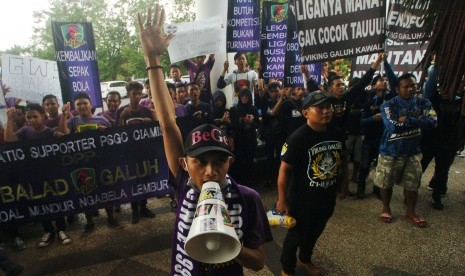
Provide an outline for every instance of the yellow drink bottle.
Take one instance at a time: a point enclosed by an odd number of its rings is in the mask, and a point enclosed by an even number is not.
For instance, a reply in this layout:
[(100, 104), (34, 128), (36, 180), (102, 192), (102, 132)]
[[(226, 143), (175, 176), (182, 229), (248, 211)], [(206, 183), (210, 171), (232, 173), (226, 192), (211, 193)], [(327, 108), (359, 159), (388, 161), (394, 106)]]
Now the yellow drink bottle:
[(294, 227), (296, 225), (296, 221), (293, 217), (281, 214), (275, 210), (271, 210), (267, 212), (267, 215), (270, 226), (276, 226), (278, 225), (289, 229), (290, 228)]

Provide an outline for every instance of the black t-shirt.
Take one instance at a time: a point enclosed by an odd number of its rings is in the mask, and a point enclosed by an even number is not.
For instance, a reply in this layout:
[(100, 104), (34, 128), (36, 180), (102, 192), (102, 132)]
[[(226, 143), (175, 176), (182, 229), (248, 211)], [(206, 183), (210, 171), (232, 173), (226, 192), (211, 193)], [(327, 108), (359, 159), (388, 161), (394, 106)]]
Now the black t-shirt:
[(280, 112), (282, 115), (286, 136), (290, 136), (293, 132), (306, 123), (306, 119), (302, 113), (302, 102), (296, 102), (291, 100), (287, 100), (280, 106)]
[(297, 206), (299, 210), (311, 209), (332, 212), (335, 204), (337, 188), (337, 177), (340, 170), (340, 164), (342, 160), (342, 155), (345, 150), (344, 136), (342, 132), (334, 128), (329, 126), (325, 132), (316, 132), (306, 124), (294, 132), (288, 139), (286, 143), (283, 147), (282, 156), (283, 161), (293, 166), (293, 176), (289, 191), (289, 201), (291, 213), (291, 215)]

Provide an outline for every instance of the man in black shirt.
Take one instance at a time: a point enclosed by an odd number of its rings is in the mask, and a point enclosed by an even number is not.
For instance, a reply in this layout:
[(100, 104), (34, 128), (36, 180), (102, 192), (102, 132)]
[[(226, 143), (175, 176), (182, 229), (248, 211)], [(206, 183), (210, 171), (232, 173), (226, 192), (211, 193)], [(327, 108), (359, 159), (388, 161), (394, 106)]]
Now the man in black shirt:
[[(287, 140), (282, 149), (282, 159), (278, 179), (278, 188), (279, 196), (277, 204), (277, 210), (282, 213), (286, 213), (296, 219), (297, 223), (295, 227), (289, 229), (284, 241), (281, 262), (283, 269), (282, 275), (294, 274), (296, 262), (308, 275), (319, 275), (319, 269), (311, 261), (312, 252), (317, 240), (322, 233), (328, 220), (332, 215), (335, 205), (338, 186), (342, 185), (343, 197), (347, 192), (348, 181), (346, 177), (347, 163), (343, 133), (329, 125), (333, 114), (332, 102), (334, 99), (328, 92), (316, 91), (309, 94), (302, 106), (304, 115), (307, 123), (295, 131)], [(296, 259), (297, 248), (299, 248), (298, 259)]]

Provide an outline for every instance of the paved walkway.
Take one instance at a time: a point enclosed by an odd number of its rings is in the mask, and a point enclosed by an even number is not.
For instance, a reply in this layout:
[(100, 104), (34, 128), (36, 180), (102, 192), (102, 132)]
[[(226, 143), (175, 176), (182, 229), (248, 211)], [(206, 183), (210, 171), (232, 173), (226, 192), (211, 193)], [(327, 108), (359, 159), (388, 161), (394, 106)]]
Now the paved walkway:
[[(377, 219), (381, 209), (381, 202), (372, 195), (364, 200), (348, 199), (338, 201), (335, 213), (317, 244), (313, 258), (314, 262), (321, 267), (324, 275), (465, 275), (465, 190), (463, 186), (465, 175), (465, 159), (457, 158), (450, 172), (449, 189), (444, 202), (446, 208), (442, 211), (432, 210), (430, 200), (431, 192), (426, 189), (431, 173), (432, 165), (425, 174), (422, 182), (417, 210), (429, 222), (430, 227), (426, 229), (416, 228), (403, 217), (405, 210), (402, 193), (399, 188), (395, 189), (392, 204), (394, 219), (392, 224), (385, 224)], [(46, 248), (39, 249), (37, 245), (42, 233), (40, 224), (30, 224), (21, 229), (28, 248), (22, 252), (8, 252), (13, 259), (25, 266), (25, 275), (168, 275), (170, 258), (171, 234), (174, 214), (169, 211), (169, 198), (148, 201), (149, 206), (158, 216), (154, 219), (142, 219), (138, 225), (130, 225), (130, 207), (126, 205), (117, 217), (125, 226), (121, 229), (111, 229), (106, 226), (103, 211), (100, 218), (96, 218), (98, 229), (87, 238), (80, 238), (82, 221), (71, 226), (68, 232), (73, 240), (70, 245), (62, 246), (56, 241)], [(266, 245), (266, 268), (258, 273), (247, 271), (247, 275), (279, 275), (280, 268), (279, 259), (282, 243), (286, 230), (281, 228), (272, 228), (275, 241)], [(265, 206), (271, 208), (276, 198), (275, 188), (264, 189), (259, 187)], [(351, 183), (351, 189), (355, 191), (355, 184)], [(371, 184), (367, 190), (371, 192)]]

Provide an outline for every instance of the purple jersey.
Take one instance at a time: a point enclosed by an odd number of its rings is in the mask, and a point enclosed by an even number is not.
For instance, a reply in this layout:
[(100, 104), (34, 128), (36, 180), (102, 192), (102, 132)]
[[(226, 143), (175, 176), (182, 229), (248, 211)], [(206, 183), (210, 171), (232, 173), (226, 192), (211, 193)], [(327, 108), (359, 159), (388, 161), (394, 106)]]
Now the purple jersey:
[(100, 116), (98, 116), (87, 118), (83, 118), (79, 116), (78, 116), (68, 119), (68, 129), (69, 127), (71, 133), (75, 133), (88, 131), (91, 130), (95, 130), (99, 128), (99, 126), (110, 127), (111, 127), (111, 123), (105, 118)]
[[(174, 183), (178, 201), (178, 210), (174, 228), (171, 267), (171, 275), (204, 275), (200, 272), (207, 270), (209, 275), (243, 275), (243, 269), (241, 265), (233, 260), (223, 264), (207, 264), (201, 263), (190, 258), (184, 250), (184, 245), (192, 223), (196, 209), (198, 198), (200, 193), (197, 188), (193, 188), (193, 184), (188, 183), (189, 176), (181, 167)], [(261, 199), (256, 191), (244, 186), (238, 184), (227, 175), (227, 182), (222, 190), (224, 199), (228, 209), (234, 228), (239, 239), (244, 246), (255, 249), (266, 242), (272, 241), (272, 236), (270, 228)]]
[(52, 137), (54, 136), (54, 132), (51, 128), (47, 127), (44, 131), (39, 132), (35, 131), (32, 127), (28, 126), (24, 126), (16, 132), (19, 141), (32, 140), (44, 138)]

